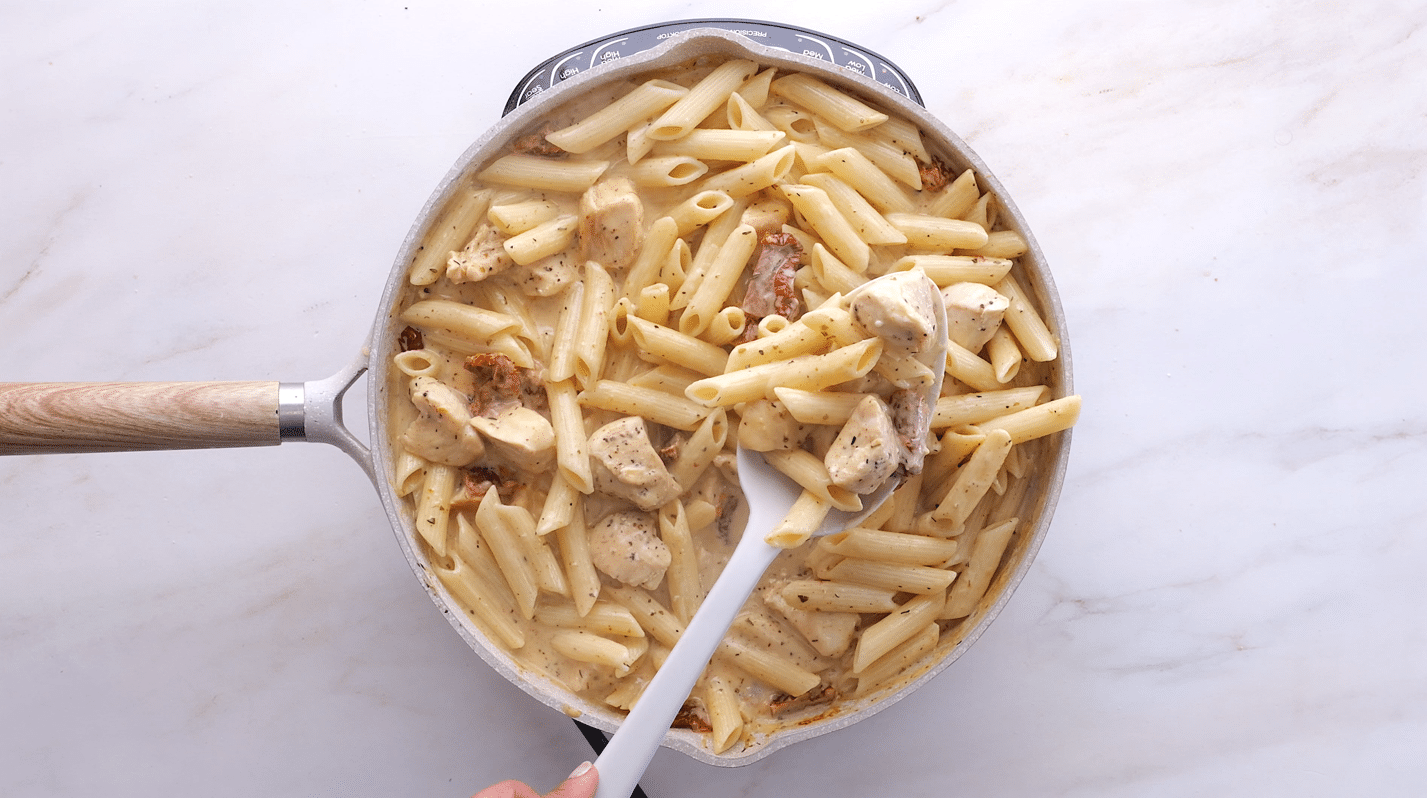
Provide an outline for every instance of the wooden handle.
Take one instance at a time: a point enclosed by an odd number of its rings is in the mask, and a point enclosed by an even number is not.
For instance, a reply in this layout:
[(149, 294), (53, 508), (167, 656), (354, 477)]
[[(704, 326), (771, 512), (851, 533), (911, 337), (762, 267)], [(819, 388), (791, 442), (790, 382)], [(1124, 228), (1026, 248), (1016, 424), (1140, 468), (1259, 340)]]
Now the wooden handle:
[(275, 445), (281, 442), (279, 418), (279, 382), (154, 382), (150, 383), (0, 383), (0, 454), (36, 454), (181, 449)]

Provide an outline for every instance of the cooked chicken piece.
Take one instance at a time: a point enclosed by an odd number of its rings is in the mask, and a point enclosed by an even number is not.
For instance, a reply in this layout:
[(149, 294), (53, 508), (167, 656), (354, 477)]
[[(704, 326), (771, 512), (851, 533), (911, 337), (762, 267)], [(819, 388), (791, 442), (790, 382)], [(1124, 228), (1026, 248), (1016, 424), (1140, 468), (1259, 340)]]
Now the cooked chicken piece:
[(658, 537), (654, 518), (647, 512), (626, 511), (610, 514), (589, 529), (589, 545), (593, 562), (597, 569), (624, 584), (654, 589), (659, 586), (671, 561), (671, 554), (666, 544)]
[(989, 286), (972, 282), (961, 282), (942, 288), (941, 293), (946, 310), (950, 339), (973, 352), (979, 352), (998, 329), (1009, 306), (1009, 300)]
[(857, 406), (828, 450), (824, 460), (832, 483), (859, 494), (869, 493), (879, 487), (896, 469), (902, 460), (904, 453), (888, 407), (878, 396), (869, 394)]
[(412, 401), (420, 414), (403, 433), (402, 442), (412, 452), (434, 463), (453, 466), (465, 466), (484, 454), (484, 445), (479, 435), (470, 424), (471, 417), (467, 397), (431, 377), (417, 377), (411, 381), (410, 390)]
[(629, 500), (643, 510), (655, 510), (678, 496), (683, 490), (671, 475), (651, 442), (643, 418), (636, 416), (629, 416), (610, 423), (596, 430), (590, 438), (590, 453), (596, 488), (600, 492)]
[(517, 281), (521, 291), (527, 296), (549, 297), (560, 293), (569, 285), (576, 281), (579, 276), (578, 266), (570, 252), (562, 252), (539, 260), (527, 265), (518, 266), (516, 271)]
[(860, 618), (857, 613), (812, 611), (795, 608), (781, 594), (779, 589), (768, 588), (760, 592), (764, 603), (784, 617), (798, 632), (802, 634), (819, 654), (830, 657), (840, 656), (850, 648)]
[(741, 221), (753, 227), (760, 239), (771, 233), (779, 233), (792, 216), (792, 205), (782, 198), (760, 194), (743, 213)]
[(609, 270), (621, 269), (631, 265), (639, 250), (643, 236), (643, 206), (632, 182), (626, 178), (613, 178), (595, 184), (580, 197), (580, 239), (582, 259), (595, 261)]
[(930, 452), (928, 441), (929, 422), (933, 411), (924, 392), (916, 389), (902, 389), (893, 393), (889, 403), (892, 422), (904, 451), (903, 464), (906, 474), (916, 475), (922, 471), (926, 455)]
[(888, 349), (906, 354), (919, 354), (931, 346), (936, 327), (934, 302), (938, 299), (935, 285), (920, 271), (908, 271), (889, 274), (866, 284), (851, 295), (850, 311), (856, 324), (869, 335), (881, 338)]
[(740, 447), (761, 452), (798, 448), (807, 436), (807, 428), (792, 417), (782, 403), (764, 399), (749, 402), (744, 406), (738, 430), (738, 440)]
[(539, 413), (526, 407), (517, 405), (506, 409), (493, 419), (479, 416), (471, 419), (470, 423), (494, 449), (523, 471), (538, 473), (550, 468), (555, 458), (555, 434), (551, 422)]
[(497, 229), (488, 223), (481, 223), (472, 238), (461, 251), (451, 253), (447, 266), (446, 275), (453, 282), (457, 283), (481, 281), (510, 267), (513, 262), (503, 246), (505, 238)]

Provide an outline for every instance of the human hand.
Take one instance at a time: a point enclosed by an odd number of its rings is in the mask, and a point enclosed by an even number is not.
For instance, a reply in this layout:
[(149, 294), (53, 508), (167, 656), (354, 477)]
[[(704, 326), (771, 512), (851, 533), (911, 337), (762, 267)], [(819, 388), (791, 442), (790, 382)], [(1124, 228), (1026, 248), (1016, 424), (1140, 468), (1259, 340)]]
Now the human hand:
[(543, 796), (524, 783), (512, 780), (502, 781), (475, 794), (472, 798), (592, 798), (598, 785), (598, 773), (591, 763), (587, 762), (579, 767), (553, 791)]

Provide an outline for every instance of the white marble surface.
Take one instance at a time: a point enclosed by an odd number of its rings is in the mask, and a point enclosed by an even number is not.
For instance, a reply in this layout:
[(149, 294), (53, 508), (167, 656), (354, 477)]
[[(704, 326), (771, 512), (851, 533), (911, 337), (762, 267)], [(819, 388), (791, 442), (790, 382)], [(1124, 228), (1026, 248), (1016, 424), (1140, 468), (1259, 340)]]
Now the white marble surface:
[[(910, 700), (858, 725), (740, 769), (719, 769), (661, 751), (644, 783), (651, 796), (790, 796), (1417, 796), (1427, 791), (1427, 534), (1427, 415), (1421, 408), (1427, 249), (1427, 9), (1410, 2), (1000, 3), (768, 4), (720, 3), (716, 16), (773, 17), (849, 38), (894, 60), (915, 78), (931, 108), (967, 139), (1015, 195), (1056, 271), (1074, 343), (1077, 388), (1087, 399), (1060, 508), (1038, 562), (1006, 611), (972, 651)], [(596, 36), (651, 22), (714, 15), (684, 2), (492, 4), (441, 2), (293, 3), (261, 1), (223, 6), (179, 2), (0, 4), (0, 380), (317, 379), (355, 356), (406, 228), (452, 160), (495, 119), (513, 83), (543, 58)], [(361, 472), (333, 448), (298, 444), (255, 450), (0, 459), (0, 794), (7, 796), (464, 796), (508, 776), (548, 789), (589, 753), (572, 724), (502, 681), (462, 644), (413, 579)]]

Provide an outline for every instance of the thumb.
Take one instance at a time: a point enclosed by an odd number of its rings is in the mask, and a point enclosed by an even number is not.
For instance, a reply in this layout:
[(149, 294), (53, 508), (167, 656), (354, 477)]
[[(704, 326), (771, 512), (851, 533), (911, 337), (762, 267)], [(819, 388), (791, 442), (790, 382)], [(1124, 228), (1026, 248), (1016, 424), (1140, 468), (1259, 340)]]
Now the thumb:
[(573, 771), (568, 778), (554, 790), (547, 794), (546, 798), (592, 798), (598, 785), (599, 778), (597, 770), (590, 762), (585, 762)]

